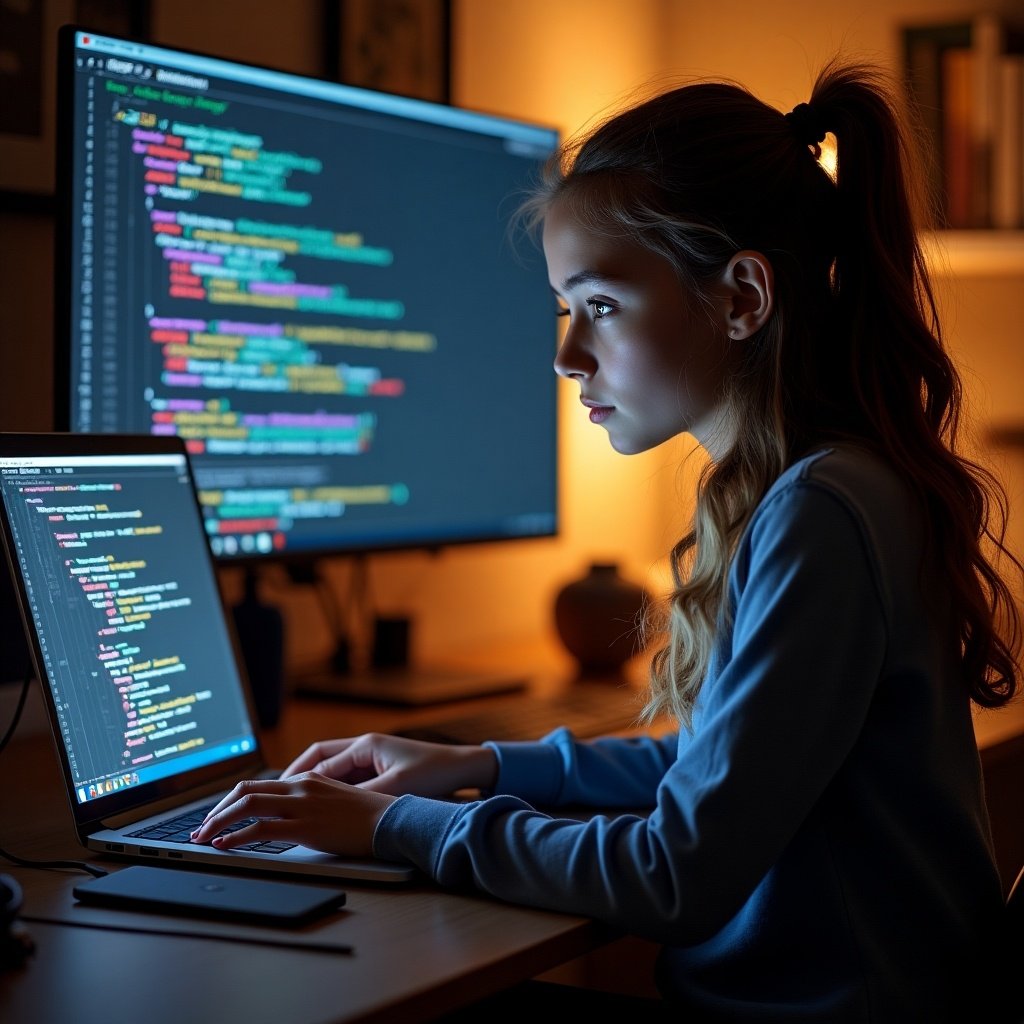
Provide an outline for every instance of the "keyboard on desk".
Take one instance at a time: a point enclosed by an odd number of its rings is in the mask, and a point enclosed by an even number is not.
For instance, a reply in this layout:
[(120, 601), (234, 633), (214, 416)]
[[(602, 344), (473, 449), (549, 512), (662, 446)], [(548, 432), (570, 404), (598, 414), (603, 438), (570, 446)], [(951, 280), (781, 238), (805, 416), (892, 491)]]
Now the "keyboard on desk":
[(521, 696), (513, 699), (495, 698), (483, 709), (394, 729), (396, 735), (438, 742), (475, 744), (487, 740), (501, 741), (538, 739), (559, 726), (567, 726), (578, 738), (587, 738), (628, 729), (636, 725), (641, 705), (635, 692), (624, 688), (604, 687), (600, 684), (578, 684), (576, 688), (554, 696), (537, 697)]
[[(191, 843), (191, 834), (202, 822), (215, 805), (211, 804), (179, 814), (129, 834), (130, 837), (179, 843)], [(297, 844), (279, 841), (258, 841), (240, 846), (239, 849), (271, 854), (278, 854), (293, 848)], [(219, 836), (235, 831), (253, 822), (255, 818), (247, 818), (221, 830)]]

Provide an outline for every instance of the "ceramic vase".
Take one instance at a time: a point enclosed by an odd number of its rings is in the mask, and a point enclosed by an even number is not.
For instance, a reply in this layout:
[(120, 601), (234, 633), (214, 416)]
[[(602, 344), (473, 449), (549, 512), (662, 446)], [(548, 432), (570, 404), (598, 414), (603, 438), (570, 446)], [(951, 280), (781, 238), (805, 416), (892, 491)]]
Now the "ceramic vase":
[(583, 577), (565, 584), (557, 593), (554, 604), (555, 625), (560, 639), (579, 664), (581, 674), (588, 675), (616, 674), (629, 659), (640, 651), (638, 628), (642, 610), (649, 596), (643, 587), (624, 578), (615, 563), (594, 562)]

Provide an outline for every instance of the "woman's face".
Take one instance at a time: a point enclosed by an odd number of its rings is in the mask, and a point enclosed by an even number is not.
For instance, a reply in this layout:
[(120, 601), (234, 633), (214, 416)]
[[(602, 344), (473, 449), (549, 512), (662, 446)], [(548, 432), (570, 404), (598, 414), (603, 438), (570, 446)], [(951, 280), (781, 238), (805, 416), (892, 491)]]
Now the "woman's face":
[[(690, 432), (713, 454), (724, 442), (721, 431), (722, 386), (734, 355), (720, 315), (710, 311), (685, 291), (669, 261), (630, 241), (607, 237), (579, 224), (564, 203), (555, 203), (545, 217), (543, 244), (550, 281), (568, 325), (554, 363), (556, 373), (579, 383), (581, 403), (588, 408), (591, 421), (606, 428), (612, 448), (626, 455), (646, 451), (683, 432)], [(713, 306), (723, 305), (713, 296)]]

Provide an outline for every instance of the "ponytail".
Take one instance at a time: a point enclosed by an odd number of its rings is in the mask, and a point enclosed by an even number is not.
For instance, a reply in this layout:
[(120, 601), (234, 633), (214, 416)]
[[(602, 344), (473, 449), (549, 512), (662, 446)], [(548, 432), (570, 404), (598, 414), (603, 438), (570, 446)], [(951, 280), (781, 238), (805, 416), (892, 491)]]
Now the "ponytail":
[(856, 402), (867, 418), (868, 434), (915, 491), (925, 510), (926, 549), (947, 567), (970, 697), (983, 707), (999, 706), (1012, 698), (1018, 687), (1021, 623), (1014, 596), (983, 548), (1019, 573), (1022, 565), (1004, 546), (1009, 503), (1004, 488), (989, 471), (961, 453), (962, 382), (943, 342), (933, 291), (920, 243), (918, 225), (931, 221), (930, 208), (934, 198), (914, 188), (925, 176), (919, 172), (895, 103), (876, 69), (831, 63), (818, 75), (809, 105), (836, 138), (837, 229), (833, 281), (838, 319), (849, 326), (849, 372)]

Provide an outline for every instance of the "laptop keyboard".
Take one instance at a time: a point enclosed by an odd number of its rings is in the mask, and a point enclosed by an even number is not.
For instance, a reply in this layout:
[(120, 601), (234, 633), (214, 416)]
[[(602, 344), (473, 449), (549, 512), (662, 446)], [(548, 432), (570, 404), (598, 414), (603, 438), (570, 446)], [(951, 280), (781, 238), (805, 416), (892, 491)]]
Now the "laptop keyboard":
[[(194, 809), (129, 834), (130, 838), (139, 838), (178, 843), (191, 843), (191, 834), (201, 823), (207, 814), (215, 805), (211, 803), (207, 806)], [(269, 854), (279, 854), (295, 847), (297, 844), (278, 841), (258, 841), (238, 847), (234, 849)], [(224, 835), (235, 831), (257, 820), (250, 817), (227, 827), (217, 834)]]

